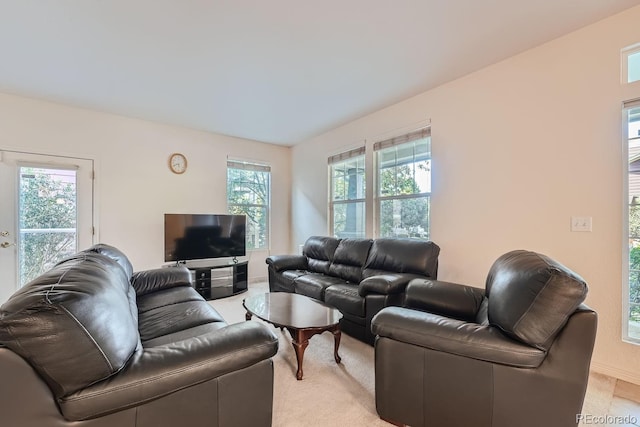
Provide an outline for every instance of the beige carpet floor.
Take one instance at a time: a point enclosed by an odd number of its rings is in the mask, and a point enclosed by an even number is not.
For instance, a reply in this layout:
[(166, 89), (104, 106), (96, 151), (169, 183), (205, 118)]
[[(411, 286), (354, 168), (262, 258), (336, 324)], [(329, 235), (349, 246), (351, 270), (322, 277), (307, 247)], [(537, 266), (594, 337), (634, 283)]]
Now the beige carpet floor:
[[(338, 365), (333, 358), (334, 336), (328, 332), (312, 337), (305, 352), (303, 365), (304, 377), (299, 382), (295, 376), (297, 365), (294, 350), (291, 344), (291, 338), (287, 331), (282, 331), (269, 325), (281, 339), (278, 352), (274, 359), (274, 400), (273, 427), (325, 426), (391, 426), (378, 418), (375, 410), (374, 389), (373, 348), (343, 333), (339, 350), (342, 362)], [(210, 301), (211, 305), (230, 323), (245, 322), (245, 312), (241, 301), (249, 295), (268, 292), (267, 283), (251, 283), (248, 292), (231, 297)], [(254, 317), (252, 321), (261, 321)]]
[[(391, 426), (378, 417), (375, 409), (374, 352), (372, 347), (343, 333), (339, 353), (342, 359), (342, 364), (336, 364), (333, 357), (333, 335), (326, 333), (312, 337), (304, 355), (304, 378), (300, 381), (296, 380), (295, 374), (297, 367), (295, 355), (288, 332), (273, 328), (280, 339), (280, 347), (274, 359), (274, 394), (273, 427), (319, 426), (356, 427)], [(633, 408), (616, 406), (614, 397), (615, 379), (598, 374), (591, 374), (582, 413), (596, 415), (625, 415), (638, 406), (635, 402), (628, 402)], [(249, 295), (268, 292), (268, 285), (264, 283), (251, 283), (248, 292), (231, 297), (209, 302), (230, 323), (245, 322), (245, 314), (241, 301)]]

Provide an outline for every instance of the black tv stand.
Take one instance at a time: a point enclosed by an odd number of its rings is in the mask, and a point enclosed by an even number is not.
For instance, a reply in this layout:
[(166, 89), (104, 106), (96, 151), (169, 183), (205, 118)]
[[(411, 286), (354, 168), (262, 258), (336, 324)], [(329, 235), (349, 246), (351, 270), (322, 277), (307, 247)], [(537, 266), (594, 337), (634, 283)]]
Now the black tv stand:
[(192, 282), (197, 292), (208, 300), (222, 298), (238, 294), (247, 291), (248, 279), (248, 261), (240, 262), (236, 258), (232, 263), (212, 266), (186, 267), (191, 271), (192, 277)]

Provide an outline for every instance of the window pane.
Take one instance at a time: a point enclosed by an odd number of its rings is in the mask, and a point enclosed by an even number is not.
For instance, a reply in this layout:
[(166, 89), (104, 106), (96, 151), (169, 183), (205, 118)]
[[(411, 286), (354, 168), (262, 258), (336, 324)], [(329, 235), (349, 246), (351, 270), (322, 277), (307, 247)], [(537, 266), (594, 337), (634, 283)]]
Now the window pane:
[(19, 241), (20, 261), (20, 286), (24, 285), (45, 271), (51, 268), (61, 259), (74, 253), (77, 249), (76, 171), (63, 169), (50, 169), (26, 167), (20, 167), (19, 221), (20, 237)]
[[(365, 196), (365, 173), (364, 154), (340, 162), (332, 163), (329, 168), (331, 181), (330, 186), (330, 213), (333, 226), (333, 235), (340, 238), (354, 237), (365, 238), (365, 204), (363, 200)], [(349, 203), (335, 203), (345, 201)]]
[(247, 223), (246, 236), (248, 249), (260, 249), (269, 247), (269, 228), (270, 172), (262, 170), (242, 169), (227, 167), (227, 200), (229, 214), (243, 214), (247, 216)]
[(640, 339), (640, 108), (632, 108), (627, 110), (628, 126), (628, 156), (629, 160), (628, 169), (628, 184), (629, 192), (628, 196), (629, 210), (628, 227), (629, 233), (628, 242), (629, 246), (628, 307), (628, 337), (634, 339)]
[(268, 209), (264, 207), (230, 206), (228, 210), (230, 214), (235, 214), (246, 215), (247, 219), (246, 235), (247, 249), (255, 249), (268, 247)]
[(378, 162), (379, 196), (387, 196), (406, 195), (431, 192), (431, 169), (430, 146), (430, 138), (424, 138), (413, 142), (380, 150), (377, 154)]
[(349, 203), (333, 204), (333, 235), (339, 238), (365, 238), (365, 206), (364, 202), (351, 202)]
[(389, 199), (381, 200), (380, 205), (380, 228), (379, 233), (381, 237), (407, 237), (424, 239), (429, 240), (429, 222), (430, 200), (430, 196), (423, 196), (414, 198)]
[(636, 52), (627, 56), (627, 82), (634, 82), (640, 80), (640, 52)]
[(431, 177), (431, 137), (426, 137), (414, 141), (378, 150), (376, 154), (378, 170), (378, 236), (383, 237), (407, 237), (425, 239), (429, 240)]
[(267, 205), (269, 198), (269, 172), (236, 169), (228, 168), (227, 192), (228, 202), (235, 204), (254, 204)]
[(332, 186), (332, 201), (348, 200), (361, 199), (365, 197), (365, 181), (364, 156), (360, 156), (346, 161), (331, 165)]

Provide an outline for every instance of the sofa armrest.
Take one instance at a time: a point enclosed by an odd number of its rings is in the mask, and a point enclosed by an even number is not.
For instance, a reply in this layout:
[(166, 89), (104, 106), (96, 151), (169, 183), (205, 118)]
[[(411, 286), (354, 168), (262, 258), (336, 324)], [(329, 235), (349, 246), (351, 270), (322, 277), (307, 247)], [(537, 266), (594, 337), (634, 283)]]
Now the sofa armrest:
[(484, 290), (469, 286), (453, 283), (441, 281), (425, 279), (414, 279), (407, 285), (405, 303), (406, 307), (463, 320), (474, 320), (484, 298)]
[(372, 331), (375, 335), (417, 346), (460, 356), (488, 362), (524, 368), (535, 368), (539, 366), (547, 355), (545, 351), (529, 346), (506, 336), (495, 327), (462, 321), (416, 310), (400, 307), (387, 307), (380, 311), (372, 320)]
[(180, 390), (253, 365), (276, 354), (278, 347), (278, 337), (265, 325), (255, 322), (242, 322), (193, 338), (155, 347), (147, 348), (135, 353), (128, 365), (120, 372), (106, 380), (64, 397), (59, 400), (60, 407), (67, 420), (83, 420), (118, 411), (157, 399)]
[(277, 272), (285, 270), (306, 270), (308, 267), (307, 257), (302, 255), (277, 255), (275, 256), (270, 256), (266, 258), (266, 262), (273, 270)]
[(189, 270), (183, 266), (173, 266), (169, 267), (148, 270), (132, 273), (131, 283), (138, 296), (164, 289), (180, 286), (191, 286), (191, 275)]
[(406, 273), (390, 273), (386, 274), (380, 274), (371, 276), (364, 279), (359, 283), (358, 291), (360, 296), (364, 297), (369, 294), (385, 294), (383, 295), (398, 294), (404, 292), (409, 282), (414, 279), (424, 277), (419, 275)]

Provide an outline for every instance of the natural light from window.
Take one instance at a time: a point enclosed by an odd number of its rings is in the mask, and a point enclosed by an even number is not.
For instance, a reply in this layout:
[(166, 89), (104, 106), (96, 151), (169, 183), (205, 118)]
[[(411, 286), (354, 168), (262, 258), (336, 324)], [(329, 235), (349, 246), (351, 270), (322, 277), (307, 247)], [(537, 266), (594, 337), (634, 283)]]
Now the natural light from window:
[(628, 55), (627, 60), (627, 83), (635, 82), (640, 80), (640, 51), (636, 52)]
[(330, 211), (333, 235), (339, 238), (365, 238), (365, 200), (365, 157), (362, 149), (343, 154), (348, 159), (342, 160), (337, 156), (329, 159), (330, 179)]
[(628, 237), (628, 281), (625, 287), (626, 292), (625, 301), (624, 321), (625, 339), (640, 342), (640, 107), (634, 104), (625, 108), (627, 136), (628, 167), (627, 171), (628, 193), (627, 197), (628, 219), (627, 223)]
[(246, 215), (247, 219), (247, 228), (246, 232), (247, 244), (247, 249), (252, 250), (269, 248), (270, 185), (271, 173), (270, 166), (237, 161), (227, 161), (227, 205), (229, 214)]
[(383, 237), (408, 237), (428, 240), (430, 236), (431, 159), (431, 139), (428, 129), (386, 142), (381, 142), (376, 149), (377, 165), (377, 182), (378, 236)]

